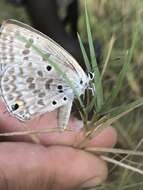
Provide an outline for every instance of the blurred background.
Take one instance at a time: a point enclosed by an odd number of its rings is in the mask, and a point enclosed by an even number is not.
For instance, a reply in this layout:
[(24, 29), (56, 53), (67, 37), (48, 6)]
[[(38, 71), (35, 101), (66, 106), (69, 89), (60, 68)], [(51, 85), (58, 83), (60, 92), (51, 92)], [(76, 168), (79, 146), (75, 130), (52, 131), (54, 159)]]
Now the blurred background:
[[(128, 0), (87, 0), (88, 10), (89, 10), (91, 26), (94, 38), (95, 50), (98, 64), (101, 71), (107, 59), (107, 55), (110, 48), (111, 52), (108, 61), (108, 65), (104, 75), (103, 82), (104, 92), (105, 98), (109, 95), (111, 90), (115, 83), (117, 77), (124, 63), (125, 54), (131, 46), (132, 41), (135, 30), (139, 30), (138, 41), (134, 49), (130, 67), (120, 93), (114, 102), (112, 106), (125, 105), (130, 102), (138, 99), (142, 97), (143, 89), (143, 0), (133, 0), (135, 1)], [(84, 0), (54, 0), (50, 1), (46, 0), (35, 1), (29, 0), (0, 0), (0, 24), (4, 20), (10, 18), (18, 20), (29, 24), (51, 37), (60, 44), (74, 56), (83, 67), (83, 60), (76, 35), (78, 31), (84, 43), (88, 53), (88, 49), (84, 10)], [(117, 121), (113, 126), (118, 130), (119, 138), (117, 146), (119, 148), (143, 150), (143, 109), (139, 108)], [(96, 190), (101, 189), (106, 190), (111, 189), (122, 190), (124, 189), (129, 190), (143, 190), (143, 176), (133, 172), (117, 167), (110, 165), (109, 178), (106, 183), (99, 187), (96, 187)], [(143, 169), (143, 159), (133, 156), (126, 159), (126, 163), (138, 168)], [(116, 155), (116, 159), (121, 159), (123, 155)]]

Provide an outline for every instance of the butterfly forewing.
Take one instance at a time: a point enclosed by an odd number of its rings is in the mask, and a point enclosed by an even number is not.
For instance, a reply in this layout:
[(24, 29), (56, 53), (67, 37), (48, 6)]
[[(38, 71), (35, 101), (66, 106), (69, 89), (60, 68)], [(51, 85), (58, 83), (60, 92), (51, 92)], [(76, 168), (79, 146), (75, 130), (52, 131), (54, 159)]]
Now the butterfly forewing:
[[(37, 55), (34, 51), (30, 46), (30, 45), (23, 42), (16, 37), (18, 33), (27, 39), (32, 44), (36, 45), (48, 55), (48, 54), (52, 56), (58, 60), (58, 64), (62, 64), (63, 67), (64, 63), (68, 68), (74, 70), (81, 78), (86, 75), (74, 58), (60, 46), (58, 44), (48, 37), (40, 32), (29, 26), (20, 22), (13, 20), (8, 20), (3, 23), (1, 30), (0, 41), (2, 53), (1, 57), (1, 63), (5, 63), (3, 64), (10, 63), (8, 64), (15, 62), (17, 63), (18, 61), (21, 57), (22, 55), (23, 60), (28, 59), (29, 53), (31, 58), (36, 59), (39, 57), (39, 61), (41, 61), (41, 56)], [(7, 58), (9, 59), (6, 59), (5, 55), (9, 56)]]

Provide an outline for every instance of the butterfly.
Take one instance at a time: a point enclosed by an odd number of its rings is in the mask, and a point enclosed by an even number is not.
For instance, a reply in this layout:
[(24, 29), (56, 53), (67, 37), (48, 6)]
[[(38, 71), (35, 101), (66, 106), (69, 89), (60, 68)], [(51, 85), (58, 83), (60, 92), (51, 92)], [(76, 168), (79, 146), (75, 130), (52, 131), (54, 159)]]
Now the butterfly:
[[(67, 127), (70, 115), (71, 109), (75, 95), (74, 88), (79, 96), (84, 93), (85, 89), (89, 86), (90, 77), (86, 74), (74, 58), (70, 54), (54, 41), (50, 38), (32, 27), (18, 21), (10, 19), (3, 22), (0, 31), (0, 87), (2, 99), (3, 99), (10, 114), (20, 120), (26, 121), (56, 109), (58, 110), (58, 126), (63, 129)], [(48, 59), (44, 59), (44, 57), (37, 53), (33, 47), (33, 46), (38, 47), (42, 52), (42, 53), (48, 57)], [(50, 61), (55, 62), (62, 72), (61, 75), (51, 63)], [(74, 89), (67, 83), (66, 78), (62, 77), (64, 73), (68, 79), (73, 83)], [(26, 42), (17, 37), (17, 33), (26, 39)]]

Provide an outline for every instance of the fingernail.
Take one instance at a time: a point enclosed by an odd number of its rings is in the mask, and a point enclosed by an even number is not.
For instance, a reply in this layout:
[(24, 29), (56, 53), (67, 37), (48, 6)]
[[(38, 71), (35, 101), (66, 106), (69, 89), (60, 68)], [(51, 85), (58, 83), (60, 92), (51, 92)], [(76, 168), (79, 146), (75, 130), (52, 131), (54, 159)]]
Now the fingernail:
[(80, 131), (83, 127), (83, 122), (80, 120), (78, 120), (74, 118), (74, 119), (71, 120), (72, 122), (71, 128), (75, 130), (76, 131)]
[(81, 188), (90, 188), (95, 187), (100, 184), (101, 184), (103, 180), (99, 177), (96, 177), (92, 179), (87, 181), (81, 185)]
[(80, 120), (76, 120), (75, 123), (74, 127), (76, 131), (77, 130), (78, 131), (82, 129), (83, 127), (83, 122)]

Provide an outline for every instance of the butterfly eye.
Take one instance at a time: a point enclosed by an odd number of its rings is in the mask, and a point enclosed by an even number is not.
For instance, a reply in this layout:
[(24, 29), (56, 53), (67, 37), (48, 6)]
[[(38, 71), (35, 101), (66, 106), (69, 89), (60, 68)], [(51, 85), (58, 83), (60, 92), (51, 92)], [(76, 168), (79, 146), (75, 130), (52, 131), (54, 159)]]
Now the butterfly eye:
[(14, 111), (18, 109), (19, 107), (19, 106), (16, 102), (15, 104), (11, 106), (12, 110)]
[(89, 79), (92, 80), (93, 80), (94, 76), (94, 73), (90, 72), (88, 74)]
[(53, 68), (49, 65), (46, 67), (47, 71), (49, 71)]

